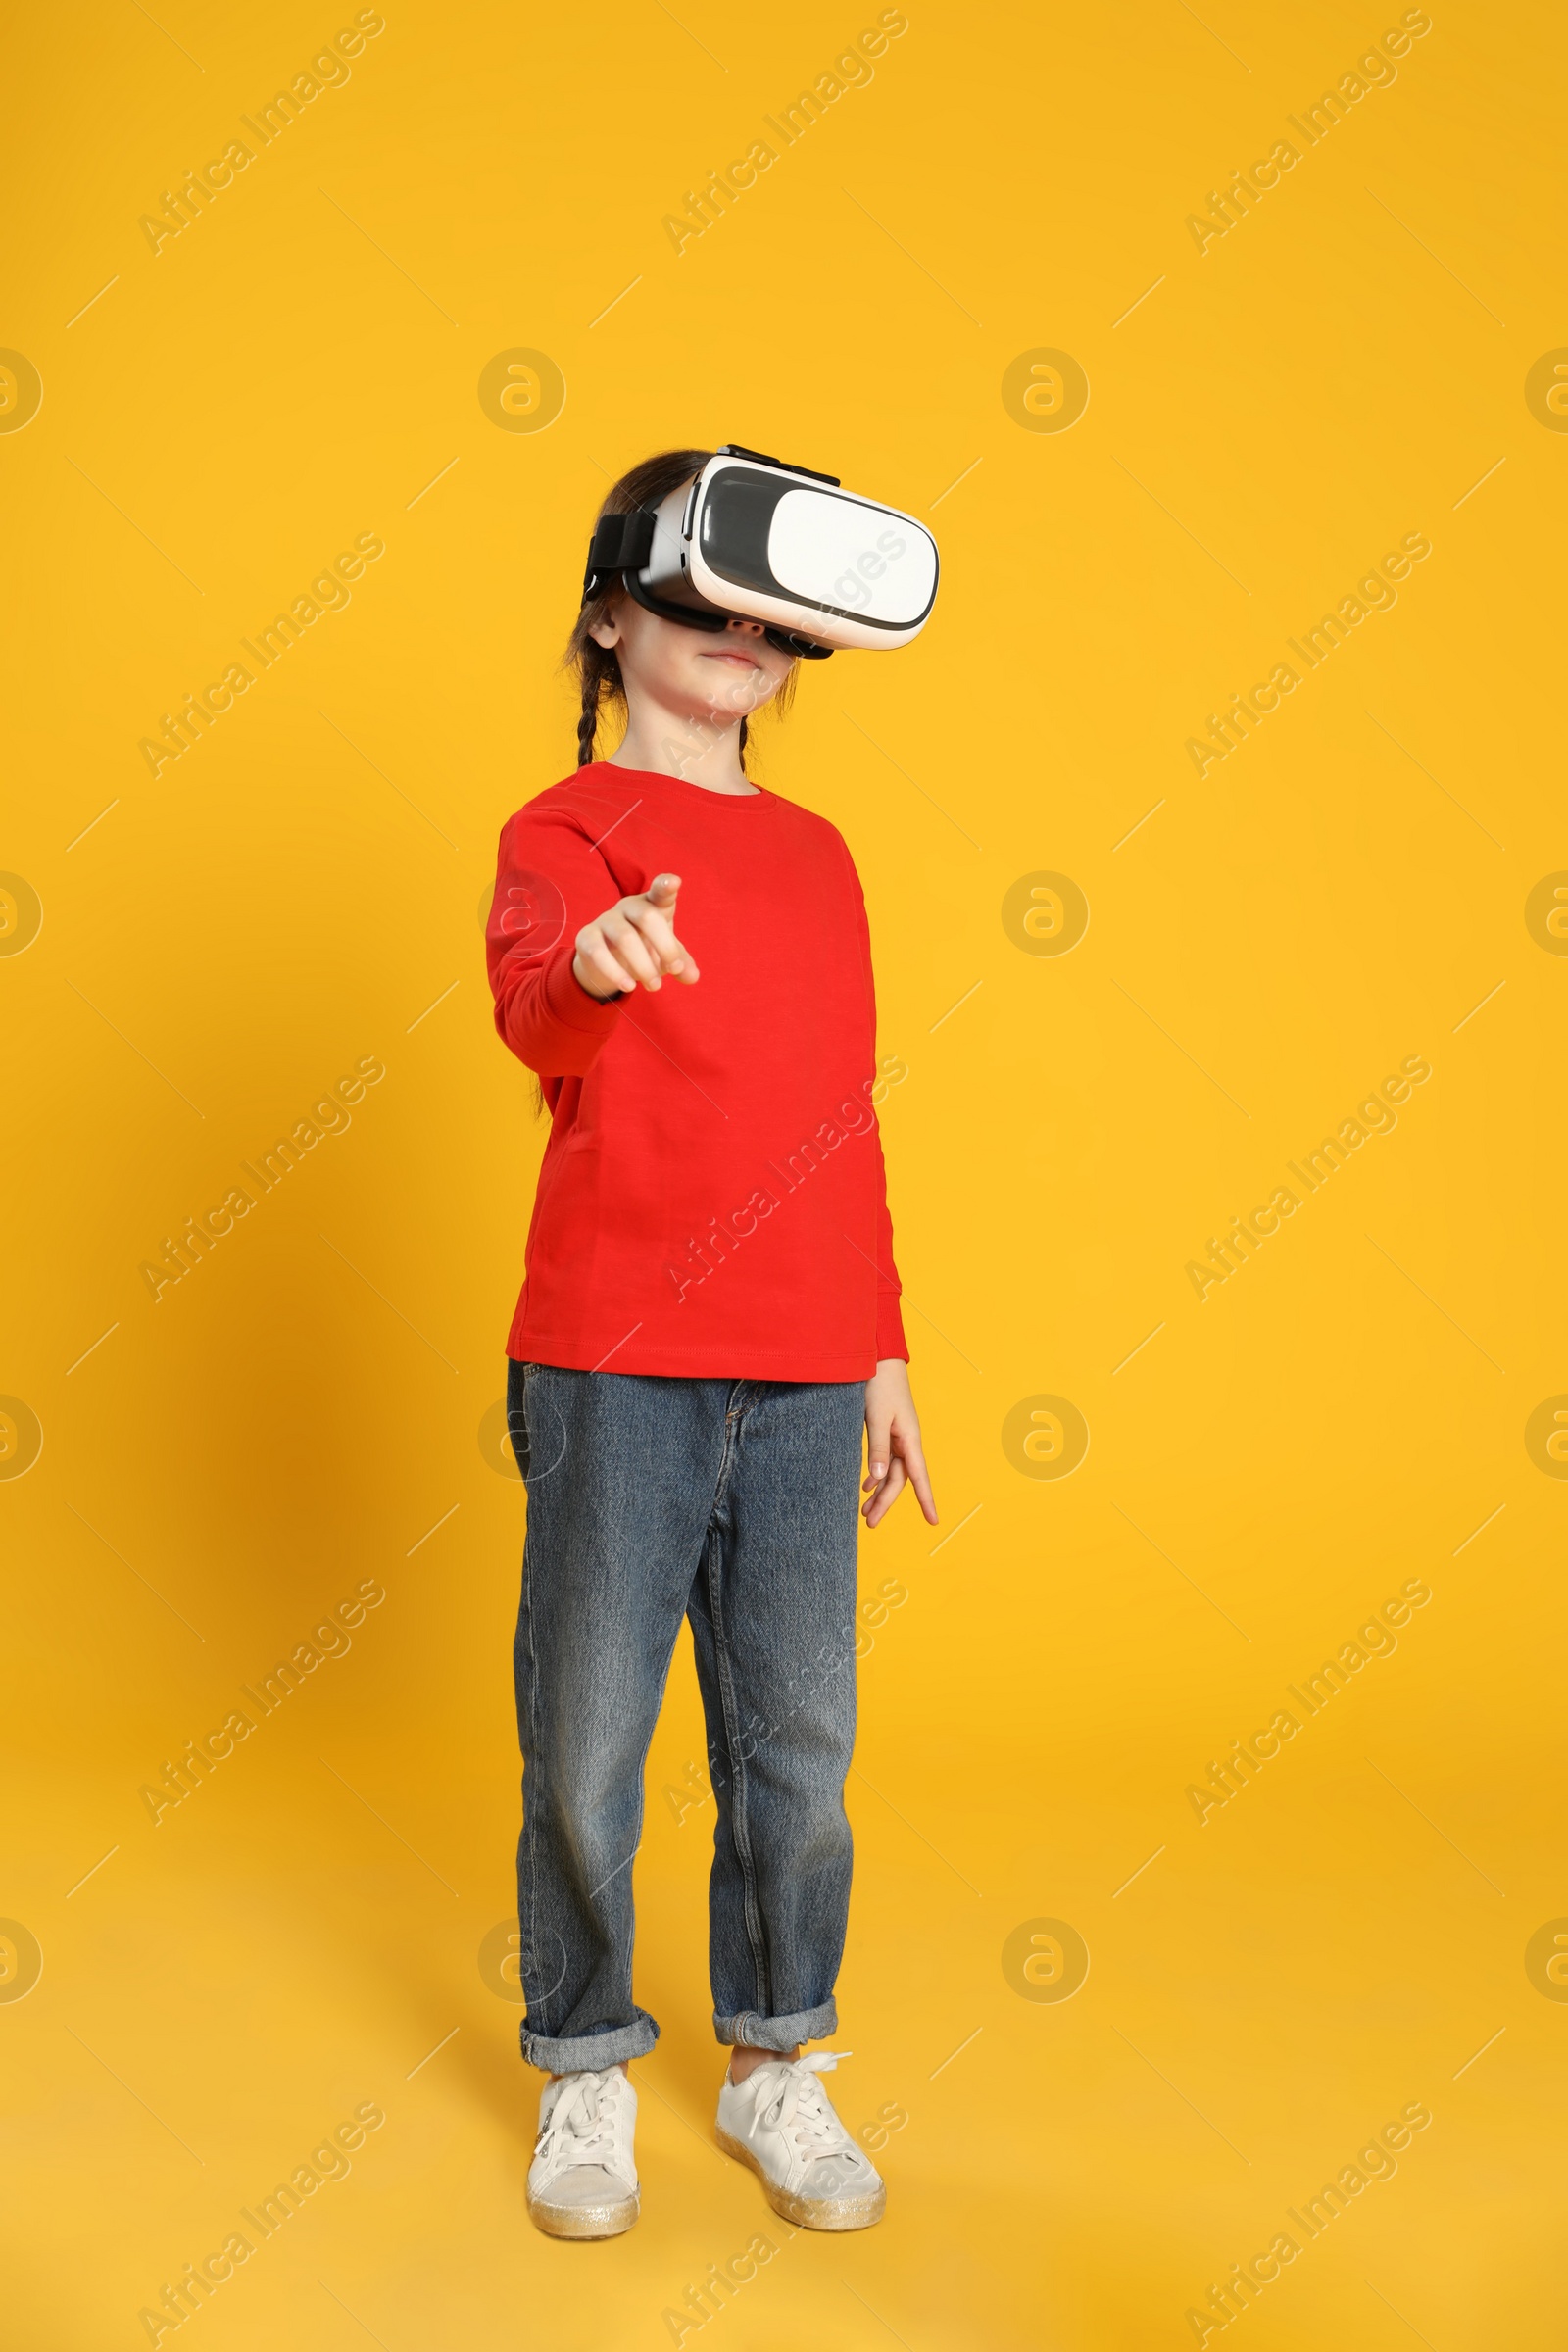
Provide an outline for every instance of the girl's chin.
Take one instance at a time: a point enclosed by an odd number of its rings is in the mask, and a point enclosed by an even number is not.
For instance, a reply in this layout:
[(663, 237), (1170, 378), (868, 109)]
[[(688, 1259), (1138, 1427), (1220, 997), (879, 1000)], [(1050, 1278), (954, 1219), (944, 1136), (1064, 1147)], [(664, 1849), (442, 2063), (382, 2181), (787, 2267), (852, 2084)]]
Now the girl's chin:
[(760, 698), (755, 700), (748, 694), (743, 698), (708, 699), (695, 714), (701, 721), (724, 728), (730, 728), (754, 713), (759, 707)]

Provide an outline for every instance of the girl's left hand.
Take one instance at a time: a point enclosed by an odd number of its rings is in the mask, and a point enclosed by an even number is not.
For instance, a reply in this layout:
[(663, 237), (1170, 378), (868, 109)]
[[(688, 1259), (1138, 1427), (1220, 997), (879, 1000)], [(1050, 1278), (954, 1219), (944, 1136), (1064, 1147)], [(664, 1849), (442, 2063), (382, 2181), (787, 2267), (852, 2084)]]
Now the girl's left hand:
[(867, 1498), (860, 1507), (869, 1530), (879, 1524), (906, 1483), (912, 1486), (926, 1520), (936, 1526), (938, 1517), (922, 1451), (919, 1421), (914, 1405), (906, 1362), (900, 1358), (881, 1359), (864, 1392), (868, 1473), (861, 1487)]

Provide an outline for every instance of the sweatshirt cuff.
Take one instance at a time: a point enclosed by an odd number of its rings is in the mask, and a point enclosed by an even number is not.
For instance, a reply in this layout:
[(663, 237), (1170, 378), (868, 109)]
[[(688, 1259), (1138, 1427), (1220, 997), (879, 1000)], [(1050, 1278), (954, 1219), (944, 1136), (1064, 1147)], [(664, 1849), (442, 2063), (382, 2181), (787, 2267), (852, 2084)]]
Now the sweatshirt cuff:
[(542, 994), (546, 1012), (563, 1026), (602, 1040), (612, 1032), (619, 1004), (619, 997), (602, 1002), (594, 998), (580, 985), (571, 969), (575, 952), (574, 946), (559, 955), (546, 969)]
[(899, 1293), (879, 1291), (876, 1338), (876, 1353), (878, 1361), (890, 1358), (908, 1360), (908, 1350), (903, 1325)]

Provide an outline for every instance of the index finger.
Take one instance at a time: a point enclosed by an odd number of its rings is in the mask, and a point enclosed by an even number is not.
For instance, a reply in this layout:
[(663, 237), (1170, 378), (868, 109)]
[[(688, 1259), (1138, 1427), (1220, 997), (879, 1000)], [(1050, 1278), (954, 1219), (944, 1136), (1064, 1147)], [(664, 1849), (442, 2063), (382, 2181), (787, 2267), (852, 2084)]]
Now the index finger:
[(648, 944), (666, 969), (690, 966), (691, 976), (696, 977), (696, 965), (688, 951), (676, 935), (665, 911), (652, 904), (647, 894), (643, 894), (640, 905), (636, 899), (625, 903), (625, 919)]
[(912, 1486), (924, 1516), (930, 1524), (935, 1525), (939, 1522), (919, 1433), (905, 1430), (900, 1432), (900, 1451), (904, 1458), (908, 1483)]

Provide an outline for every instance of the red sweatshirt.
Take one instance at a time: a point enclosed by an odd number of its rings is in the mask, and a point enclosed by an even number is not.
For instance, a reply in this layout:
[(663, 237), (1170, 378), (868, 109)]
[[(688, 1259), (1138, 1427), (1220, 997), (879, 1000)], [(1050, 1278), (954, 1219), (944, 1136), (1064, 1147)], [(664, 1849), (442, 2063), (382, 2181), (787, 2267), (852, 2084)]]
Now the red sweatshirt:
[[(868, 1379), (880, 1357), (906, 1357), (872, 1091), (875, 1024), (868, 934), (861, 892), (847, 847), (832, 824), (770, 792), (725, 796), (671, 776), (598, 763), (581, 769), (527, 804), (503, 829), (486, 950), (499, 1035), (541, 1079), (553, 1118), (526, 1246), (526, 1277), (507, 1345), (513, 1359), (637, 1374), (839, 1382)], [(571, 973), (577, 930), (665, 870), (682, 878), (673, 923), (702, 976), (599, 1005)]]

